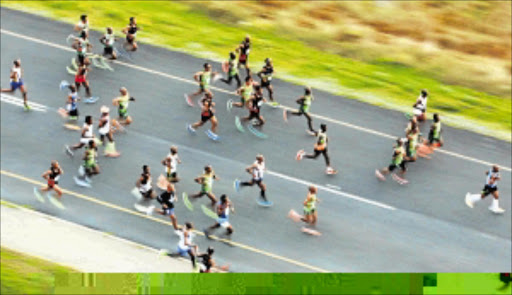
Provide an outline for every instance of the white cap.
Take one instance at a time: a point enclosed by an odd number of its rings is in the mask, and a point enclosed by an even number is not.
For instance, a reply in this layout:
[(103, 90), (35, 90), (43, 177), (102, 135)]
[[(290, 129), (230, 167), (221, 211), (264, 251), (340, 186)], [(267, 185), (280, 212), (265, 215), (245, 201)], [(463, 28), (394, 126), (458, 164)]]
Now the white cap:
[(109, 113), (109, 109), (108, 107), (104, 105), (104, 106), (101, 107), (100, 110), (101, 113)]

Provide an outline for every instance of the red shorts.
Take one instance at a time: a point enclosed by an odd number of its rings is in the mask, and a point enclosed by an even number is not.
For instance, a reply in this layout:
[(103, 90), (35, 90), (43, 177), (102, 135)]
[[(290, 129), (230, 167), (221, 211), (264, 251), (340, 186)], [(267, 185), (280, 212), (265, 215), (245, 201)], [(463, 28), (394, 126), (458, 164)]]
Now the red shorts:
[(51, 179), (48, 179), (48, 186), (49, 188), (53, 188), (55, 184), (55, 180)]
[(85, 76), (75, 76), (75, 82), (78, 83), (82, 83), (86, 82), (86, 80)]

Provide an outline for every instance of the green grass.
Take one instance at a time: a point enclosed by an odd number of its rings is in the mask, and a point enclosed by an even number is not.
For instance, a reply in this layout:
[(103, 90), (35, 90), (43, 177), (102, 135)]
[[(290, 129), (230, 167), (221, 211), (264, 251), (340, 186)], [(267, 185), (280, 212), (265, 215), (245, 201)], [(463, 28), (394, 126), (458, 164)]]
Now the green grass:
[(70, 268), (61, 266), (50, 262), (16, 252), (3, 247), (1, 249), (1, 270), (0, 274), (1, 288), (1, 294), (54, 294), (55, 275), (60, 274), (68, 273), (77, 271)]
[[(263, 25), (257, 27), (238, 22), (227, 15), (222, 23), (212, 19), (203, 11), (182, 3), (141, 1), (137, 2), (101, 2), (85, 1), (77, 2), (25, 1), (21, 2), (1, 1), (2, 6), (25, 10), (57, 19), (76, 23), (80, 14), (87, 13), (93, 28), (100, 30), (111, 25), (118, 32), (125, 27), (130, 16), (137, 16), (138, 22), (143, 28), (139, 35), (140, 40), (176, 50), (185, 51), (193, 55), (220, 60), (226, 59), (228, 52), (233, 50), (246, 34), (250, 34), (253, 41), (253, 49), (251, 53), (251, 68), (259, 69), (265, 57), (273, 57), (277, 77), (299, 84), (307, 84), (311, 86), (383, 107), (405, 111), (409, 111), (420, 90), (425, 87), (431, 94), (429, 101), (429, 112), (440, 112), (444, 122), (450, 125), (471, 130), (509, 141), (511, 141), (511, 96), (502, 97), (462, 86), (451, 85), (434, 78), (422, 69), (415, 68), (384, 58), (368, 62), (347, 58), (312, 47), (300, 41), (284, 37), (270, 27)], [(279, 89), (276, 89), (276, 97), (287, 104), (296, 97), (279, 97)], [(440, 65), (439, 68), (431, 70), (445, 71)], [(196, 67), (200, 70), (200, 62)]]

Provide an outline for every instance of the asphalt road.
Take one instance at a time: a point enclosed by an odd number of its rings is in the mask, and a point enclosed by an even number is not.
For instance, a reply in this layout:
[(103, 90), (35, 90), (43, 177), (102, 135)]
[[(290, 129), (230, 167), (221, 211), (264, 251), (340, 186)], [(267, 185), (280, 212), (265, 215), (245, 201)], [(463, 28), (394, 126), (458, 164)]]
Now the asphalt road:
[[(305, 118), (292, 118), (288, 125), (282, 121), (282, 109), (264, 108), (263, 113), (268, 122), (263, 131), (270, 136), (264, 141), (248, 133), (240, 134), (234, 126), (234, 116), (225, 110), (224, 103), (234, 95), (214, 89), (221, 142), (212, 142), (200, 129), (195, 136), (188, 133), (184, 125), (199, 120), (199, 109), (185, 105), (183, 94), (195, 91), (197, 86), (190, 82), (193, 74), (202, 68), (203, 59), (142, 44), (133, 61), (114, 65), (115, 72), (94, 69), (89, 78), (94, 95), (100, 96), (100, 101), (93, 105), (80, 104), (80, 112), (98, 117), (100, 106), (111, 102), (122, 85), (138, 100), (130, 104), (129, 111), (134, 120), (127, 133), (116, 135), (116, 143), (123, 156), (117, 159), (99, 158), (102, 174), (93, 179), (93, 189), (77, 187), (72, 179), (80, 162), (78, 155), (72, 160), (63, 153), (63, 145), (78, 142), (79, 133), (62, 128), (62, 119), (54, 112), (65, 103), (65, 94), (58, 89), (59, 81), (73, 78), (64, 71), (74, 54), (66, 49), (65, 38), (72, 30), (70, 25), (2, 8), (1, 13), (1, 86), (8, 87), (8, 75), (13, 59), (20, 56), (30, 100), (49, 107), (47, 112), (23, 112), (23, 108), (1, 101), (1, 170), (24, 176), (26, 180), (1, 173), (2, 198), (21, 204), (26, 204), (38, 210), (158, 248), (174, 248), (177, 241), (169, 225), (132, 213), (134, 199), (130, 193), (144, 163), (150, 165), (155, 179), (163, 170), (160, 161), (166, 155), (171, 144), (178, 145), (183, 163), (178, 170), (183, 179), (177, 186), (178, 192), (192, 193), (200, 189), (193, 181), (206, 164), (211, 164), (221, 179), (213, 185), (216, 195), (229, 194), (237, 210), (230, 219), (235, 229), (232, 240), (238, 244), (233, 247), (199, 236), (195, 239), (202, 249), (214, 245), (219, 262), (232, 264), (232, 272), (296, 272), (319, 271), (356, 272), (511, 272), (511, 143), (444, 126), (445, 149), (457, 155), (437, 152), (430, 161), (422, 159), (409, 166), (408, 186), (400, 186), (390, 179), (383, 184), (374, 177), (374, 170), (389, 164), (393, 139), (372, 132), (401, 136), (406, 124), (403, 114), (314, 90), (315, 99), (311, 112), (329, 118), (329, 150), (333, 164), (341, 172), (335, 176), (324, 175), (324, 160), (297, 162), (294, 158), (298, 149), (311, 150), (314, 139), (305, 134)], [(65, 172), (60, 185), (69, 190), (102, 201), (97, 203), (66, 194), (63, 199), (67, 209), (63, 211), (35, 201), (30, 180), (39, 180), (53, 158), (59, 160)], [(500, 184), (500, 205), (507, 211), (501, 216), (494, 215), (487, 208), (490, 198), (480, 203), (471, 211), (464, 203), (465, 192), (479, 192), (483, 186), (488, 166), (481, 161), (499, 164), (504, 167)], [(260, 208), (256, 202), (259, 192), (256, 188), (247, 188), (236, 194), (231, 185), (235, 178), (247, 179), (244, 167), (252, 163), (257, 153), (264, 153), (269, 171), (266, 176), (269, 198), (275, 202), (272, 208)], [(319, 238), (300, 233), (300, 227), (285, 216), (290, 209), (301, 210), (309, 182), (321, 186), (318, 229), (324, 234)], [(191, 220), (200, 230), (214, 221), (201, 212), (199, 205), (209, 203), (204, 199), (195, 202), (195, 209), (192, 213), (179, 203), (176, 210), (179, 223)], [(294, 100), (302, 94), (302, 87), (277, 80), (273, 82), (277, 99), (285, 105), (294, 107)], [(93, 45), (99, 50), (98, 33), (92, 33)], [(333, 120), (349, 123), (365, 129), (353, 128)], [(216, 87), (227, 90), (234, 90), (217, 82)], [(416, 90), (412, 90), (411, 101), (416, 95)], [(430, 122), (422, 126), (425, 133)], [(255, 39), (253, 50), (259, 50)], [(315, 118), (315, 126), (323, 121)]]

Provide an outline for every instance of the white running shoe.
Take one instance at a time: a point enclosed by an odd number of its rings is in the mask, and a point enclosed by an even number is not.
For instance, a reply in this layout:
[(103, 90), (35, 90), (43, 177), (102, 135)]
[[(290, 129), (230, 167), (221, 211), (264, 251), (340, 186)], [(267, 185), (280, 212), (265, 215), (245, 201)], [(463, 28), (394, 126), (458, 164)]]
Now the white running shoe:
[(505, 212), (505, 210), (503, 208), (490, 206), (489, 209), (491, 211), (496, 214), (501, 214)]
[(149, 216), (151, 216), (154, 211), (155, 207), (156, 206), (152, 205), (148, 207), (147, 210), (146, 214)]
[(474, 208), (474, 204), (471, 200), (470, 197), (470, 193), (468, 192), (465, 197), (465, 201), (466, 205), (470, 208)]

